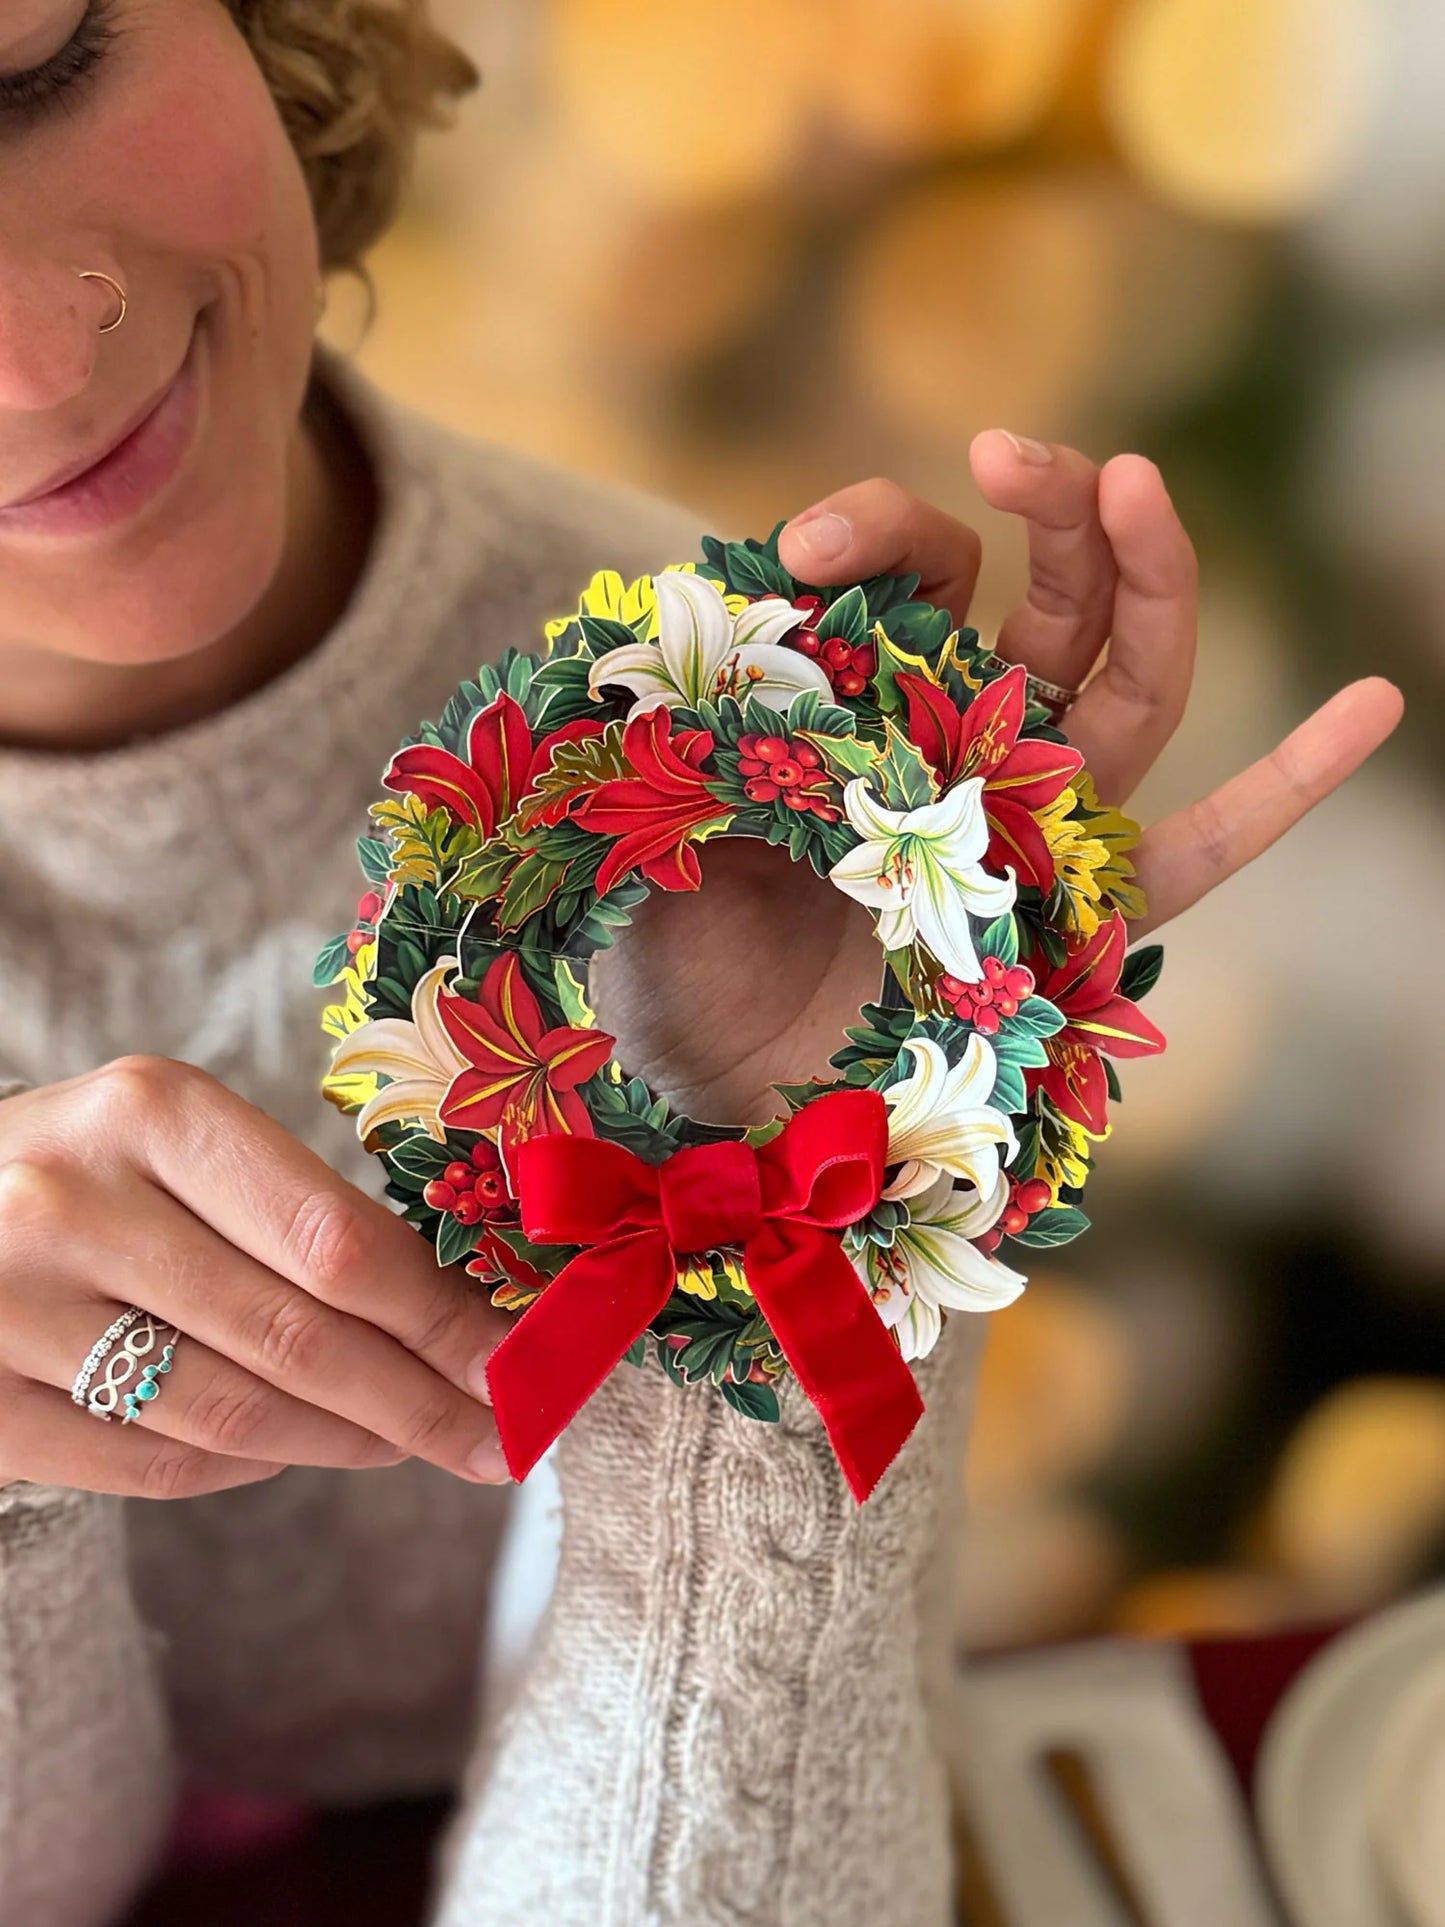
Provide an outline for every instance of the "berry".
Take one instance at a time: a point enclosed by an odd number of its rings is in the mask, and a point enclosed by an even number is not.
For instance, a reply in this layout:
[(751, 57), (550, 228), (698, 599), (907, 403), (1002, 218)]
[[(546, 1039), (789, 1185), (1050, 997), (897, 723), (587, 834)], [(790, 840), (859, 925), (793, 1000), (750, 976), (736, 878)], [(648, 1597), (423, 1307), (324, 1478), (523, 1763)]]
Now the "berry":
[(449, 1184), (458, 1191), (470, 1190), (475, 1182), (475, 1171), (471, 1164), (458, 1161), (448, 1165), (443, 1172), (443, 1181)]
[(426, 1205), (438, 1210), (451, 1210), (457, 1201), (457, 1193), (454, 1187), (443, 1180), (432, 1180), (424, 1187), (423, 1196)]
[(803, 771), (801, 765), (789, 756), (771, 763), (771, 779), (780, 786), (785, 788), (794, 786), (803, 780)]
[(993, 987), (986, 982), (972, 982), (968, 987), (968, 994), (970, 999), (976, 1006), (985, 1007), (992, 1005), (995, 1000), (995, 993)]
[(792, 639), (792, 645), (802, 654), (810, 658), (816, 658), (819, 654), (821, 645), (816, 634), (811, 629), (803, 629), (798, 631)]
[(994, 993), (993, 1006), (1001, 1016), (1011, 1016), (1017, 1012), (1018, 1006), (1018, 1000), (1002, 988)]
[(457, 1198), (452, 1210), (452, 1215), (457, 1222), (467, 1225), (478, 1223), (482, 1216), (482, 1207), (475, 1195), (468, 1193)]
[(984, 980), (991, 985), (1001, 984), (1006, 978), (1006, 967), (998, 957), (989, 957), (984, 959), (982, 965)]
[(968, 991), (969, 987), (965, 982), (950, 973), (943, 972), (935, 982), (940, 995), (946, 1002), (955, 1003)]
[(821, 653), (823, 662), (829, 667), (835, 670), (849, 670), (852, 666), (852, 648), (842, 637), (834, 637), (823, 644)]
[(1031, 972), (1025, 967), (1016, 965), (1006, 971), (1004, 982), (1008, 994), (1021, 1002), (1033, 993), (1035, 981)]
[(750, 777), (744, 785), (744, 793), (750, 800), (758, 802), (771, 802), (776, 800), (780, 794), (778, 786), (770, 780), (760, 777)]
[(1010, 1205), (1004, 1212), (1000, 1221), (1003, 1232), (1007, 1235), (1012, 1235), (1024, 1229), (1028, 1222), (1028, 1213), (1018, 1206)]
[(992, 1253), (1001, 1241), (1003, 1234), (999, 1227), (995, 1226), (978, 1237), (974, 1242), (986, 1253)]
[(355, 956), (362, 946), (370, 940), (368, 932), (358, 929), (353, 929), (348, 934), (346, 940), (346, 946), (350, 954)]
[(472, 1165), (480, 1172), (488, 1173), (499, 1171), (502, 1166), (497, 1148), (489, 1139), (481, 1138), (472, 1148), (470, 1156)]
[(383, 899), (374, 892), (368, 892), (359, 899), (356, 910), (356, 921), (358, 925), (373, 924), (383, 908)]
[(485, 1210), (492, 1211), (499, 1209), (508, 1202), (508, 1194), (501, 1172), (489, 1172), (479, 1175), (472, 1195), (480, 1200)]
[(1051, 1195), (1049, 1184), (1040, 1179), (1031, 1179), (1017, 1186), (1014, 1196), (1014, 1200), (1020, 1208), (1031, 1216), (1046, 1207), (1050, 1203)]
[(876, 671), (876, 652), (872, 643), (865, 643), (854, 648), (852, 668), (865, 678), (871, 677)]
[(983, 1035), (994, 1035), (1000, 1027), (999, 1013), (992, 1005), (976, 1007), (973, 1016), (974, 1027)]
[(856, 697), (862, 694), (866, 687), (866, 678), (854, 670), (849, 669), (838, 674), (833, 685), (839, 694)]
[(756, 739), (753, 754), (765, 763), (774, 764), (787, 761), (789, 757), (789, 745), (784, 739), (776, 736), (764, 736)]
[(804, 769), (819, 769), (823, 762), (820, 753), (810, 745), (805, 743), (795, 743), (791, 746), (792, 752), (792, 759)]

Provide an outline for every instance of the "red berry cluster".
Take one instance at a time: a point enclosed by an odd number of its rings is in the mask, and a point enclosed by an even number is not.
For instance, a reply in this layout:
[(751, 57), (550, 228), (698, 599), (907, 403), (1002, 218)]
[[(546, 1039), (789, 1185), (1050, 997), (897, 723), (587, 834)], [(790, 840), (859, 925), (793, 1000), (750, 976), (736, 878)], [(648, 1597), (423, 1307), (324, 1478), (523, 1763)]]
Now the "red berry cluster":
[(938, 994), (959, 1016), (971, 1022), (976, 1030), (986, 1035), (997, 1033), (1002, 1018), (1015, 1014), (1021, 1002), (1033, 992), (1036, 984), (1032, 973), (1022, 965), (1006, 966), (998, 957), (987, 957), (982, 962), (983, 977), (978, 982), (966, 983), (946, 972), (937, 979)]
[(511, 1202), (499, 1153), (491, 1140), (479, 1139), (472, 1149), (469, 1162), (455, 1161), (447, 1165), (440, 1178), (432, 1180), (424, 1187), (423, 1198), (427, 1205), (439, 1211), (446, 1211), (460, 1224), (469, 1225), (507, 1213)]
[(992, 1252), (1005, 1236), (1010, 1236), (1024, 1229), (1030, 1217), (1045, 1209), (1051, 1202), (1050, 1186), (1041, 1179), (1015, 1180), (1010, 1183), (1009, 1199), (1004, 1211), (995, 1226), (975, 1240), (985, 1252)]
[(805, 594), (794, 599), (794, 606), (805, 612), (805, 624), (788, 638), (789, 643), (802, 654), (818, 662), (834, 691), (845, 697), (860, 697), (876, 668), (876, 652), (871, 642), (852, 645), (839, 636), (821, 642), (814, 627), (823, 609), (822, 598)]
[(353, 957), (362, 946), (374, 937), (376, 920), (383, 908), (383, 898), (374, 892), (367, 892), (357, 901), (355, 925), (346, 937), (347, 949)]
[(835, 800), (836, 792), (818, 751), (808, 743), (752, 733), (738, 739), (739, 773), (744, 779), (744, 792), (750, 800), (761, 803), (782, 802), (784, 806), (795, 811), (812, 813), (826, 823), (838, 823), (842, 813)]

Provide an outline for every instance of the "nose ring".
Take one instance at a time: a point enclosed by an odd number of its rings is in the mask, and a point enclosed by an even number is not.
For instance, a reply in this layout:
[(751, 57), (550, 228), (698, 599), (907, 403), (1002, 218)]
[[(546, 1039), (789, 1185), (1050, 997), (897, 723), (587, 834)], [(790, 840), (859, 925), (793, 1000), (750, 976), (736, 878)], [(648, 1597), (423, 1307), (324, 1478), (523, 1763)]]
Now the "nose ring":
[(99, 333), (107, 334), (116, 330), (125, 319), (128, 311), (128, 299), (124, 289), (114, 277), (101, 271), (79, 271), (78, 278), (100, 282), (112, 290), (119, 303), (119, 311), (113, 319), (99, 328)]

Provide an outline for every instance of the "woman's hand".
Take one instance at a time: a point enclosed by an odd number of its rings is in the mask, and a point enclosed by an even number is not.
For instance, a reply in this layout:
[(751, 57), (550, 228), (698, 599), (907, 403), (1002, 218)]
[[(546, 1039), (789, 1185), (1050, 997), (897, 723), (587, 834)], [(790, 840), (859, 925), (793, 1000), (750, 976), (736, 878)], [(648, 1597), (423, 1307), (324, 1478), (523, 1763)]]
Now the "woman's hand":
[[(760, 1122), (777, 1110), (771, 1083), (828, 1074), (827, 1061), (862, 1002), (876, 996), (883, 966), (867, 914), (801, 865), (749, 840), (716, 839), (702, 848), (704, 888), (695, 895), (649, 896), (616, 950), (601, 953), (593, 966), (600, 1022), (619, 1037), (619, 1060), (694, 1117), (727, 1122)], [(1080, 454), (987, 431), (971, 445), (972, 470), (986, 500), (1028, 522), (1029, 592), (1001, 627), (997, 650), (1050, 682), (1078, 688), (1108, 643), (1108, 657), (1062, 722), (1106, 801), (1122, 804), (1157, 758), (1183, 714), (1191, 682), (1197, 622), (1196, 559), (1155, 466), (1140, 456), (1120, 455), (1100, 469)], [(1132, 856), (1150, 911), (1130, 925), (1135, 938), (1178, 914), (1265, 849), (1357, 768), (1398, 722), (1402, 699), (1390, 683), (1370, 677), (1339, 692), (1265, 757), (1200, 801), (1150, 827)], [(790, 522), (779, 539), (779, 559), (794, 576), (814, 585), (849, 584), (882, 572), (919, 573), (921, 594), (965, 623), (979, 568), (981, 542), (974, 530), (882, 479), (846, 488)]]
[[(17, 1479), (123, 1495), (172, 1499), (257, 1481), (293, 1463), (368, 1468), (419, 1456), (463, 1477), (495, 1484), (506, 1476), (490, 1411), (468, 1390), (470, 1373), (505, 1330), (505, 1319), (391, 1212), (349, 1184), (269, 1117), (199, 1070), (170, 1060), (139, 1056), (0, 1102), (0, 1484)], [(68, 1389), (93, 1343), (131, 1302), (181, 1331), (172, 1371), (138, 1423), (103, 1425), (71, 1400)]]
[[(1108, 643), (1105, 661), (1060, 725), (1082, 753), (1103, 801), (1122, 805), (1154, 763), (1183, 716), (1191, 684), (1197, 629), (1197, 572), (1194, 552), (1155, 466), (1140, 455), (1120, 454), (1100, 468), (1072, 448), (1025, 441), (994, 429), (974, 438), (969, 459), (978, 488), (992, 506), (1025, 517), (1029, 543), (1029, 588), (998, 633), (997, 653), (1056, 685), (1079, 688)], [(1147, 829), (1132, 859), (1149, 900), (1148, 915), (1130, 924), (1135, 938), (1176, 916), (1263, 851), (1349, 776), (1392, 731), (1403, 709), (1399, 692), (1389, 682), (1372, 676), (1343, 688), (1268, 754), (1206, 797)], [(883, 479), (846, 488), (793, 520), (780, 536), (779, 558), (792, 573), (815, 585), (857, 581), (879, 572), (918, 572), (921, 594), (965, 622), (978, 572), (981, 541), (972, 529)]]

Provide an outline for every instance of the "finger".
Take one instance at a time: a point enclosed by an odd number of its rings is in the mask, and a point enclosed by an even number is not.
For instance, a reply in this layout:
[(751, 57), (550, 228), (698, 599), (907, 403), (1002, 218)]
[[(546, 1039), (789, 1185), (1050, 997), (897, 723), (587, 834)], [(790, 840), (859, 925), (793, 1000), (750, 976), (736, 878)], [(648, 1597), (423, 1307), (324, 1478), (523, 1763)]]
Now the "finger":
[(17, 1476), (36, 1483), (121, 1496), (172, 1499), (219, 1491), (271, 1478), (286, 1468), (282, 1465), (212, 1454), (134, 1425), (102, 1424), (76, 1406), (66, 1392), (33, 1381), (7, 1376), (0, 1388), (0, 1484)]
[(1022, 662), (1031, 673), (1070, 688), (1078, 686), (1108, 640), (1113, 616), (1116, 566), (1100, 516), (1098, 467), (1075, 449), (1016, 437), (1003, 430), (987, 430), (976, 436), (970, 448), (970, 464), (981, 493), (991, 506), (1026, 519), (1029, 577), (1026, 598), (1006, 618), (997, 635), (997, 654), (1012, 662)]
[(1108, 652), (1103, 665), (1071, 707), (1062, 726), (1071, 743), (1081, 751), (1103, 801), (1123, 803), (1149, 769), (1183, 717), (1192, 680), (1197, 636), (1197, 564), (1192, 544), (1175, 511), (1156, 465), (1138, 455), (1121, 455), (1105, 465), (1099, 479), (1099, 511), (1118, 571)]
[[(394, 1464), (407, 1455), (400, 1448), (355, 1424), (272, 1386), (185, 1332), (165, 1375), (159, 1375), (160, 1393), (142, 1407), (147, 1428), (213, 1453), (279, 1464), (306, 1464), (357, 1468)], [(28, 1316), (8, 1293), (5, 1326), (5, 1364), (23, 1376), (68, 1393), (81, 1360), (124, 1306), (98, 1296), (58, 1291), (48, 1282), (44, 1315)], [(124, 1392), (134, 1391), (145, 1363), (159, 1363), (163, 1352), (159, 1341), (118, 1385), (117, 1415), (124, 1411)], [(104, 1363), (90, 1382), (93, 1391), (104, 1382)]]
[(919, 574), (919, 595), (950, 612), (956, 624), (964, 624), (976, 584), (981, 554), (981, 539), (971, 527), (915, 497), (891, 480), (876, 478), (842, 489), (792, 519), (779, 534), (778, 554), (784, 568), (805, 583), (821, 586), (863, 581), (877, 574)]
[(438, 1267), (433, 1247), (390, 1211), (348, 1183), (274, 1120), (201, 1071), (163, 1059), (124, 1058), (91, 1076), (99, 1109), (112, 1111), (111, 1129), (122, 1129), (158, 1183), (228, 1243), (318, 1300), (388, 1334), (458, 1388), (476, 1396), (485, 1359), (504, 1335), (508, 1321), (458, 1267)]
[(1131, 937), (1137, 937), (1175, 917), (1268, 848), (1305, 813), (1344, 782), (1395, 728), (1404, 707), (1399, 691), (1383, 678), (1366, 678), (1338, 692), (1267, 755), (1207, 797), (1153, 825), (1133, 852), (1136, 873), (1148, 897), (1148, 915), (1130, 924)]
[(118, 1301), (137, 1304), (245, 1368), (250, 1374), (401, 1448), (460, 1476), (493, 1484), (507, 1478), (492, 1411), (473, 1396), (462, 1391), (378, 1326), (299, 1287), (225, 1241), (172, 1198), (158, 1191), (142, 1223), (90, 1250), (87, 1271)]

